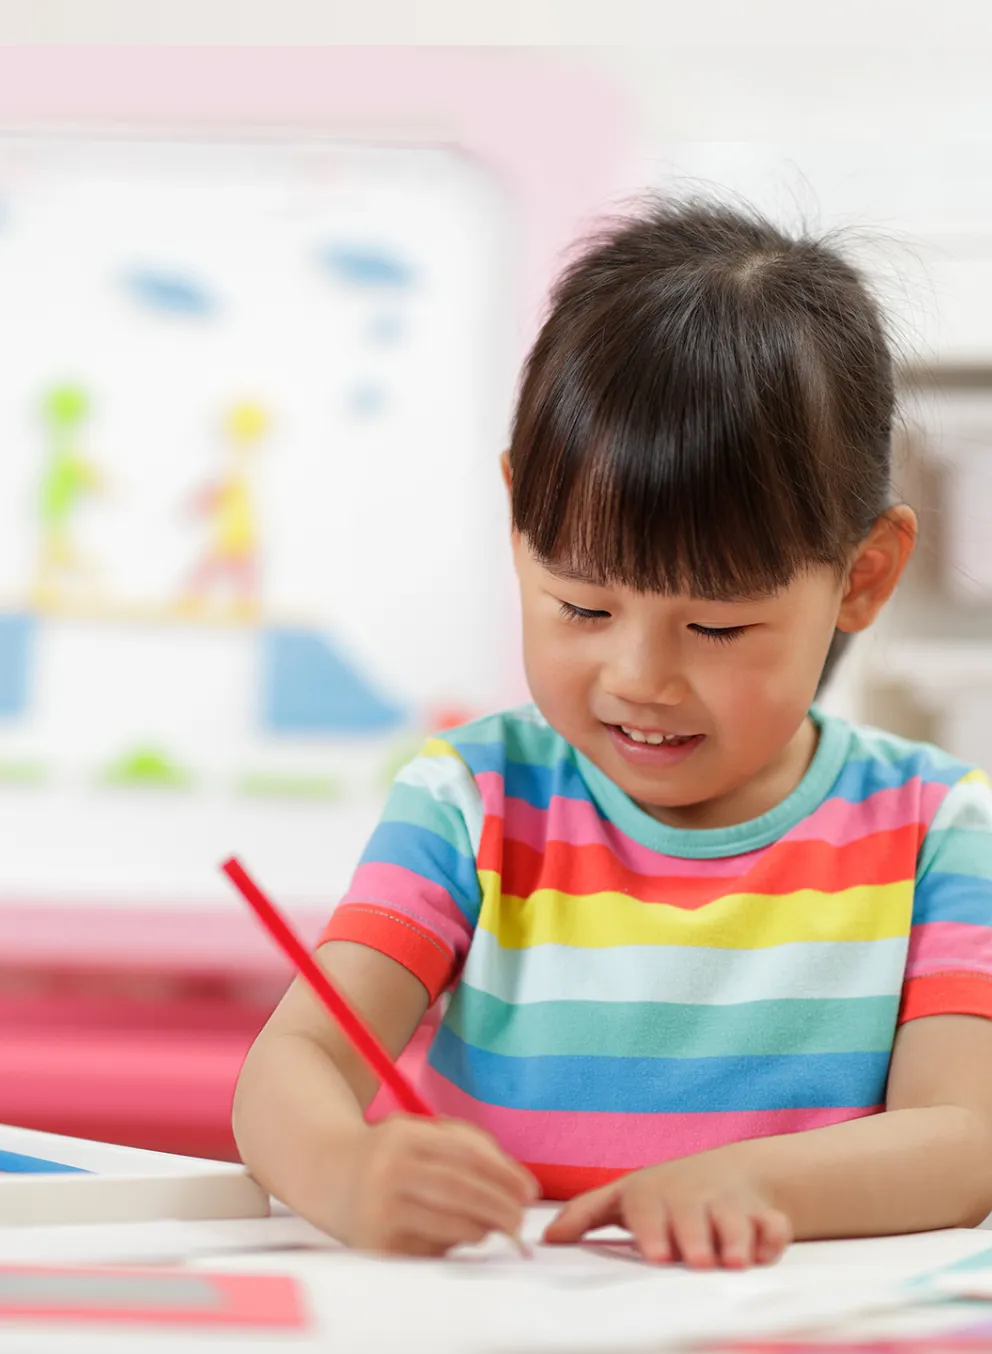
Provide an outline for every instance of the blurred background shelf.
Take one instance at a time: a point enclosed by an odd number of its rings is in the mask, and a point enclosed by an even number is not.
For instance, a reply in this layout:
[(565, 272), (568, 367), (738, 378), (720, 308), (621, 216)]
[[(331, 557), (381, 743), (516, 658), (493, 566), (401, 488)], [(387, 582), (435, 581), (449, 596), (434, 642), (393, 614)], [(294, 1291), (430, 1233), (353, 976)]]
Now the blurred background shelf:
[(850, 717), (879, 725), (909, 737), (930, 739), (965, 761), (992, 770), (992, 364), (934, 365), (904, 373), (899, 426), (895, 438), (895, 485), (897, 494), (916, 508), (920, 523), (919, 545), (895, 597), (874, 629), (856, 638), (827, 701)]

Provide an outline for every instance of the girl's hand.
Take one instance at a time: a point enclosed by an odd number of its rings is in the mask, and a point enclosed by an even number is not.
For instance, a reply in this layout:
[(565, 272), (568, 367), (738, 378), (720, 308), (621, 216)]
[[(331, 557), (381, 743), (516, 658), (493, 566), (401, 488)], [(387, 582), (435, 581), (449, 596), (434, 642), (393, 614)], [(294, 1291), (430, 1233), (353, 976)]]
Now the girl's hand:
[(762, 1185), (735, 1158), (733, 1147), (636, 1171), (611, 1184), (577, 1197), (566, 1204), (544, 1233), (548, 1243), (577, 1243), (588, 1231), (611, 1224), (628, 1228), (645, 1259), (662, 1264), (680, 1261), (694, 1268), (724, 1267), (738, 1269), (776, 1261), (793, 1237), (789, 1218), (773, 1205)]
[(525, 1208), (538, 1197), (538, 1183), (522, 1166), (503, 1153), (494, 1140), (476, 1127), (453, 1120), (432, 1120), (396, 1114), (361, 1132), (347, 1176), (348, 1182), (341, 1197), (334, 1232), (344, 1243), (359, 1249), (395, 1254), (439, 1257), (456, 1245), (477, 1243), (493, 1231), (515, 1236), (522, 1223)]

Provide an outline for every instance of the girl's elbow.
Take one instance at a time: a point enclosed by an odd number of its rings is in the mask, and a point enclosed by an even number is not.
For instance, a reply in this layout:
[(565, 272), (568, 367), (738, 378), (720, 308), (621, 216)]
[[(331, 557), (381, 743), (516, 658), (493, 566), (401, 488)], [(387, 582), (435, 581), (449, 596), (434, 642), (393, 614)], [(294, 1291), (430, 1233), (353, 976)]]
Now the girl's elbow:
[(236, 1148), (243, 1163), (251, 1168), (250, 1154), (251, 1146), (251, 1127), (256, 1117), (255, 1106), (258, 1094), (261, 1071), (258, 1054), (260, 1041), (264, 1038), (264, 1030), (249, 1050), (239, 1072), (234, 1089), (231, 1113), (231, 1126)]
[(968, 1228), (977, 1228), (992, 1215), (992, 1133), (981, 1125), (975, 1136), (974, 1152), (962, 1155), (972, 1158), (972, 1169), (966, 1171), (963, 1195), (959, 1215), (950, 1225)]
[(971, 1188), (963, 1202), (959, 1217), (949, 1225), (972, 1229), (981, 1226), (992, 1214), (992, 1159), (983, 1174), (981, 1185)]

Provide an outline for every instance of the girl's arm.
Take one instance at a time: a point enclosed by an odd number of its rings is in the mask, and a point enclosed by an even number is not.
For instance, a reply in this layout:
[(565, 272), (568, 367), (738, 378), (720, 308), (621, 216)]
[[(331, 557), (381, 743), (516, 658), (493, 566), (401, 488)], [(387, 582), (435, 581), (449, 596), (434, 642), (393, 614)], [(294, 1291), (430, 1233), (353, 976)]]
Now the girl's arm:
[(901, 1027), (893, 1049), (885, 1113), (792, 1135), (746, 1141), (646, 1169), (572, 1201), (549, 1228), (549, 1241), (574, 1241), (593, 1228), (615, 1222), (629, 1226), (647, 1257), (662, 1261), (679, 1257), (699, 1267), (719, 1263), (735, 1266), (774, 1259), (789, 1240), (893, 1234), (978, 1225), (992, 1210), (992, 1021), (973, 1016), (943, 1015), (915, 1019)]
[[(312, 1216), (316, 1182), (334, 1194), (347, 1174), (349, 1162), (366, 1128), (363, 1117), (379, 1086), (377, 1081), (301, 978), (295, 980), (251, 1048), (236, 1086), (233, 1121), (236, 1144), (247, 1167), (264, 1188), (304, 1216)], [(428, 994), (419, 981), (399, 963), (368, 947), (346, 942), (331, 942), (320, 947), (316, 959), (394, 1058), (405, 1048), (428, 1008)]]
[[(233, 1130), (242, 1159), (262, 1187), (323, 1230), (349, 1244), (372, 1250), (436, 1256), (459, 1244), (476, 1242), (492, 1231), (518, 1232), (525, 1207), (536, 1196), (536, 1181), (477, 1128), (448, 1119), (425, 1120), (397, 1114), (370, 1128), (363, 1118), (379, 1084), (305, 984), (300, 980), (294, 983), (250, 1050), (236, 1088)], [(395, 1058), (404, 1048), (428, 1009), (428, 991), (403, 965), (368, 946), (333, 940), (319, 948), (317, 957), (331, 978)]]
[(787, 1214), (798, 1239), (903, 1233), (976, 1225), (992, 1212), (992, 1021), (972, 1016), (942, 1015), (917, 1019), (903, 1026), (896, 1037), (890, 1071), (885, 1113), (787, 1137), (741, 1144), (742, 1160), (758, 1173), (779, 1207)]

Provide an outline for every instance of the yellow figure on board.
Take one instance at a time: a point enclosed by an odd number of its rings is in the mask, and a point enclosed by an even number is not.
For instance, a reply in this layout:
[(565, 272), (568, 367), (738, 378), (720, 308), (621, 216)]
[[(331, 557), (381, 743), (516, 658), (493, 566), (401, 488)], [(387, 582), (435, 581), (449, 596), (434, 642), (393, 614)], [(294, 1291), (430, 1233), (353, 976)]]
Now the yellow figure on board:
[(185, 608), (196, 608), (205, 604), (214, 593), (227, 587), (231, 595), (234, 612), (240, 618), (252, 618), (258, 613), (259, 547), (250, 469), (255, 450), (268, 431), (269, 419), (264, 407), (244, 401), (229, 409), (224, 422), (230, 460), (227, 472), (219, 482), (206, 488), (196, 499), (195, 508), (209, 520), (209, 540), (206, 552), (193, 572), (183, 602)]

